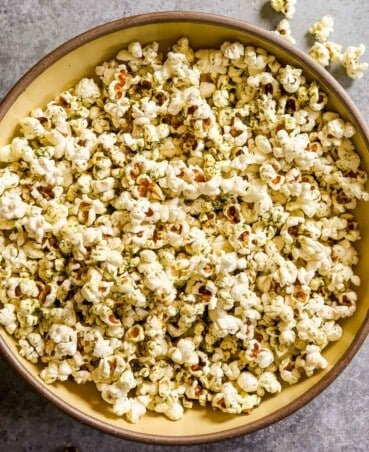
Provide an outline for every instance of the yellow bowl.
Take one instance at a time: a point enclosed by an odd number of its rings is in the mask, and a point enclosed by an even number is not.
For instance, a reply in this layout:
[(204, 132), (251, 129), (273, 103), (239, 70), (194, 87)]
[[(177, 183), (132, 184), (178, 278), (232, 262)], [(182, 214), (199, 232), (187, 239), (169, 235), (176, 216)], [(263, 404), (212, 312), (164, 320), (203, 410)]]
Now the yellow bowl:
[[(367, 126), (354, 104), (333, 77), (304, 53), (272, 33), (240, 21), (224, 17), (198, 13), (180, 12), (167, 12), (142, 15), (115, 21), (93, 29), (69, 41), (41, 60), (13, 87), (0, 106), (0, 145), (7, 143), (14, 136), (19, 120), (28, 115), (30, 110), (44, 105), (62, 91), (70, 87), (83, 77), (93, 74), (94, 67), (100, 62), (116, 55), (117, 51), (135, 39), (145, 44), (156, 39), (164, 50), (182, 36), (189, 36), (192, 47), (198, 48), (218, 46), (226, 40), (235, 40), (261, 47), (274, 54), (282, 61), (302, 68), (307, 78), (317, 80), (328, 95), (331, 108), (335, 109), (340, 115), (353, 123), (357, 131), (354, 142), (361, 156), (363, 167), (369, 172), (369, 136)], [(80, 385), (70, 382), (47, 385), (39, 378), (39, 367), (28, 362), (18, 354), (15, 340), (0, 329), (0, 348), (6, 358), (30, 384), (51, 402), (79, 420), (113, 435), (144, 442), (170, 444), (190, 444), (214, 441), (245, 434), (273, 423), (301, 407), (322, 391), (328, 384), (334, 380), (350, 361), (368, 334), (369, 328), (368, 308), (369, 304), (369, 282), (365, 271), (369, 266), (369, 253), (363, 253), (369, 246), (369, 208), (360, 204), (356, 213), (362, 235), (359, 247), (360, 261), (357, 271), (362, 280), (357, 311), (353, 317), (343, 322), (344, 332), (342, 339), (328, 346), (324, 353), (330, 365), (313, 376), (285, 389), (279, 394), (267, 399), (249, 415), (232, 416), (202, 408), (187, 410), (182, 420), (174, 422), (160, 416), (148, 414), (136, 424), (131, 424), (119, 417), (113, 415), (92, 384)]]

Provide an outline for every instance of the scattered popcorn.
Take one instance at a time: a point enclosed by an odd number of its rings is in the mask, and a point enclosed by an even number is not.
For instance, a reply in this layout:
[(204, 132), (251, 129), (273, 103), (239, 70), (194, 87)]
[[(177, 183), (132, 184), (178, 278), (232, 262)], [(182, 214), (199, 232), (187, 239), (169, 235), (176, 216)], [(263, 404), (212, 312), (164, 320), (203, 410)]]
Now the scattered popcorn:
[(316, 42), (315, 42), (311, 48), (309, 50), (309, 55), (320, 64), (324, 67), (328, 66), (330, 64), (331, 60), (329, 49), (327, 48), (326, 43)]
[(333, 32), (334, 28), (334, 24), (333, 17), (329, 15), (325, 15), (318, 21), (311, 26), (309, 30), (309, 33), (313, 35), (318, 42), (323, 43), (327, 41), (330, 34), (331, 33)]
[(332, 62), (340, 62), (345, 69), (348, 76), (353, 79), (360, 79), (369, 66), (367, 62), (359, 62), (360, 57), (364, 54), (365, 50), (364, 44), (360, 44), (358, 47), (350, 46), (342, 53), (342, 45), (327, 40), (330, 34), (334, 28), (333, 18), (329, 15), (324, 15), (321, 20), (315, 23), (310, 27), (309, 31), (315, 38), (317, 40), (309, 50), (309, 55), (325, 68)]
[(329, 41), (328, 41), (324, 43), (325, 47), (328, 49), (329, 53), (330, 61), (333, 62), (341, 62), (342, 56), (342, 46), (339, 44)]
[(293, 16), (295, 12), (296, 8), (295, 6), (297, 2), (297, 0), (270, 0), (270, 3), (273, 9), (278, 12), (282, 13), (288, 19), (292, 19)]
[(290, 23), (286, 18), (284, 18), (278, 23), (276, 28), (275, 33), (279, 35), (291, 43), (295, 45), (296, 41), (293, 37), (291, 32)]
[[(327, 106), (328, 98), (315, 81), (307, 82), (301, 69), (280, 63), (263, 49), (227, 41), (218, 49), (192, 50), (187, 39), (182, 37), (165, 56), (154, 42), (145, 46), (133, 41), (113, 59), (96, 67), (96, 80), (85, 78), (21, 121), (19, 136), (0, 149), (0, 258), (2, 277), (0, 284), (0, 323), (7, 333), (16, 336), (20, 355), (42, 366), (40, 377), (48, 384), (72, 379), (79, 384), (92, 382), (114, 414), (135, 423), (148, 412), (160, 413), (175, 422), (196, 403), (233, 414), (248, 413), (259, 405), (266, 394), (278, 394), (282, 389), (281, 381), (293, 384), (329, 365), (323, 355), (327, 345), (343, 336), (339, 320), (354, 314), (358, 300), (355, 288), (361, 281), (352, 268), (359, 261), (354, 245), (360, 237), (357, 224), (350, 212), (360, 200), (369, 201), (365, 186), (367, 179), (351, 139), (356, 129)], [(311, 55), (325, 65), (340, 59), (341, 47), (327, 40), (328, 30), (314, 26), (322, 41), (314, 46)], [(346, 50), (343, 64), (357, 77), (364, 68), (358, 61), (364, 48)], [(289, 18), (293, 16), (296, 1), (272, 1), (273, 7)], [(276, 32), (293, 42), (288, 21), (283, 18)]]
[(336, 43), (329, 41), (323, 42), (315, 42), (309, 50), (309, 55), (325, 68), (331, 63), (337, 62), (341, 62), (343, 57), (342, 52), (342, 46)]
[(364, 44), (361, 44), (357, 47), (349, 46), (343, 53), (341, 61), (346, 71), (348, 76), (353, 79), (358, 79), (362, 78), (363, 74), (368, 68), (368, 63), (365, 62), (361, 63), (359, 62), (359, 58), (365, 53), (365, 48)]

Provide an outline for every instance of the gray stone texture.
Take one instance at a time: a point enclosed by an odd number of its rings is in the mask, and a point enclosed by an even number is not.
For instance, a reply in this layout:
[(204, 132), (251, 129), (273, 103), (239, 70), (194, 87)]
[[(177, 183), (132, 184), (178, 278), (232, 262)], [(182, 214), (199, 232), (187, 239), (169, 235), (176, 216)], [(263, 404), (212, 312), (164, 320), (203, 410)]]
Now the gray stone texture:
[[(125, 450), (130, 451), (153, 452), (161, 450), (206, 451), (304, 452), (369, 451), (369, 341), (367, 340), (348, 367), (323, 393), (297, 412), (285, 419), (256, 433), (218, 444), (177, 448), (165, 448), (160, 446), (142, 445), (114, 438), (81, 424), (55, 408), (29, 387), (0, 356), (0, 452), (34, 451), (41, 452), (56, 452), (73, 445), (83, 452), (111, 452)], [(24, 0), (20, 1), (0, 0), (0, 100), (23, 74), (44, 55), (65, 41), (90, 28), (121, 17), (142, 13), (163, 10), (188, 10), (222, 14), (251, 22), (267, 29), (273, 29), (281, 16), (273, 12), (266, 0), (215, 0), (206, 2), (198, 0), (170, 0), (133, 2), (120, 0)], [(311, 24), (325, 14), (332, 14), (335, 20), (335, 31), (331, 39), (345, 45), (356, 45), (362, 42), (369, 47), (369, 3), (365, 0), (327, 0), (323, 2), (315, 0), (298, 0), (297, 11), (291, 25), (298, 46), (307, 50), (311, 40), (305, 33)], [(365, 119), (369, 119), (369, 93), (366, 87), (369, 79), (369, 72), (359, 81), (350, 81), (340, 71), (335, 77), (342, 83), (361, 111)]]

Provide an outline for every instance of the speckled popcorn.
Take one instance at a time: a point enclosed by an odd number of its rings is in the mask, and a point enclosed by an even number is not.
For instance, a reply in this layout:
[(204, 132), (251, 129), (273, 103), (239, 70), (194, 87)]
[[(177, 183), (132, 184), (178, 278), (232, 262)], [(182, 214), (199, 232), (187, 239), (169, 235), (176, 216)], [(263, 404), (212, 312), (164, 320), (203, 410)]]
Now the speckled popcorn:
[(281, 13), (288, 19), (292, 19), (295, 13), (297, 0), (270, 0), (271, 7), (276, 11)]
[(291, 29), (290, 26), (290, 21), (285, 18), (278, 23), (275, 31), (273, 32), (282, 37), (289, 42), (295, 45), (296, 41), (292, 35)]
[[(309, 32), (317, 40), (309, 50), (309, 55), (325, 68), (332, 63), (338, 62), (341, 63), (346, 72), (347, 76), (353, 79), (361, 79), (365, 72), (369, 67), (368, 63), (359, 61), (360, 57), (364, 54), (366, 49), (364, 44), (360, 43), (358, 47), (352, 46), (348, 46), (344, 53), (342, 50), (342, 45), (336, 43), (328, 40), (329, 35), (334, 31), (334, 24), (333, 17), (329, 15), (325, 15), (310, 27)], [(288, 30), (286, 34), (288, 40)]]
[(32, 361), (46, 364), (40, 375), (47, 384), (72, 378), (78, 383), (93, 381), (115, 413), (134, 423), (149, 410), (164, 414), (177, 421), (195, 401), (232, 414), (247, 413), (258, 405), (266, 393), (278, 393), (284, 383), (293, 384), (328, 365), (321, 351), (343, 334), (338, 319), (354, 314), (357, 298), (354, 288), (361, 283), (352, 268), (358, 260), (353, 244), (361, 237), (351, 211), (359, 199), (369, 200), (364, 187), (367, 179), (350, 138), (355, 134), (354, 127), (326, 108), (327, 97), (315, 82), (307, 82), (300, 69), (282, 65), (264, 50), (226, 41), (219, 50), (192, 50), (184, 37), (164, 56), (155, 43), (143, 47), (136, 41), (96, 69), (97, 79), (82, 79), (76, 86), (20, 122), (21, 135), (0, 149), (0, 160), (6, 164), (0, 175), (0, 248), (2, 269), (0, 323), (17, 338), (21, 355)]

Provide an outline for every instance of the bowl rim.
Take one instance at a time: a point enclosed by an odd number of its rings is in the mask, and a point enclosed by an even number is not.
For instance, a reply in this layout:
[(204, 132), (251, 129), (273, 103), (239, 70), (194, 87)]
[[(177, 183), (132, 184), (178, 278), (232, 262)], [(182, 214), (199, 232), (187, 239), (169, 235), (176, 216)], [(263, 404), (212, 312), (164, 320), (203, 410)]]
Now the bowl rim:
[[(307, 54), (281, 37), (272, 32), (242, 20), (215, 14), (191, 11), (163, 11), (134, 15), (114, 20), (92, 28), (70, 39), (56, 48), (41, 59), (22, 76), (8, 92), (0, 103), (0, 123), (14, 102), (37, 77), (49, 67), (68, 53), (94, 40), (106, 35), (126, 29), (157, 23), (176, 22), (188, 22), (220, 26), (253, 35), (277, 46), (284, 52), (291, 54), (296, 60), (310, 67), (315, 76), (332, 89), (340, 99), (346, 110), (350, 112), (359, 127), (366, 146), (369, 150), (369, 128), (355, 104), (342, 86), (335, 80), (333, 76)], [(201, 444), (222, 441), (251, 433), (268, 426), (295, 412), (321, 393), (326, 387), (336, 379), (350, 362), (366, 338), (369, 334), (369, 311), (358, 332), (346, 351), (330, 371), (309, 390), (296, 399), (269, 415), (245, 425), (214, 433), (183, 436), (173, 436), (151, 435), (114, 427), (106, 422), (95, 419), (75, 408), (49, 391), (45, 385), (37, 380), (34, 375), (25, 368), (15, 354), (11, 351), (4, 338), (0, 334), (0, 351), (4, 357), (24, 380), (46, 399), (55, 406), (82, 423), (119, 438), (150, 444), (173, 445), (186, 445)]]

